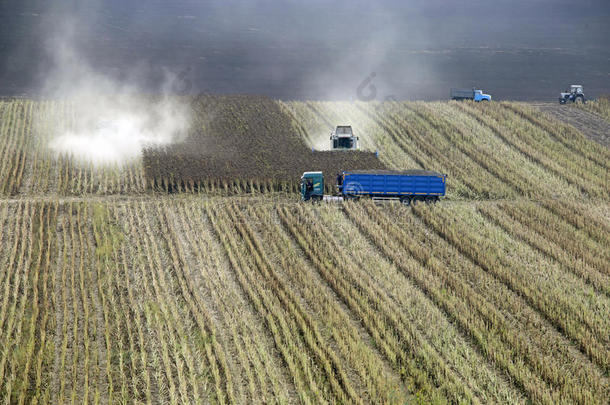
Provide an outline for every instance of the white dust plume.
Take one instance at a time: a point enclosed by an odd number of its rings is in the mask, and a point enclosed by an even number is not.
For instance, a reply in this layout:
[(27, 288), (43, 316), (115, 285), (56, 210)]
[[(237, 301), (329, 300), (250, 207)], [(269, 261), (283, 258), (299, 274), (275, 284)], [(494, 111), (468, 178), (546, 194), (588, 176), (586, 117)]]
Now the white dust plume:
[(138, 94), (137, 82), (146, 66), (137, 65), (129, 72), (124, 72), (124, 78), (120, 82), (93, 68), (76, 44), (79, 30), (78, 24), (64, 22), (63, 28), (48, 41), (47, 46), (53, 66), (46, 79), (44, 92), (54, 98), (68, 101), (69, 111), (63, 125), (56, 127), (50, 137), (49, 148), (59, 155), (67, 155), (79, 162), (96, 166), (109, 165), (121, 166), (140, 158), (144, 147), (168, 145), (185, 137), (190, 124), (189, 107), (180, 97), (169, 94), (175, 83), (171, 75), (167, 74), (155, 97)]

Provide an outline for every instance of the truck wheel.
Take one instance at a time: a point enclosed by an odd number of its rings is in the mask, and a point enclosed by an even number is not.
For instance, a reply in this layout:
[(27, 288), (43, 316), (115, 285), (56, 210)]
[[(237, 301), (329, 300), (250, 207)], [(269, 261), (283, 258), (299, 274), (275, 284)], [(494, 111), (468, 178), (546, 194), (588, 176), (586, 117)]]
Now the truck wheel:
[(405, 205), (406, 206), (410, 206), (411, 204), (411, 198), (407, 196), (408, 197), (403, 197), (400, 199), (401, 203)]
[(424, 202), (428, 205), (432, 205), (435, 201), (435, 197), (433, 196), (426, 196)]

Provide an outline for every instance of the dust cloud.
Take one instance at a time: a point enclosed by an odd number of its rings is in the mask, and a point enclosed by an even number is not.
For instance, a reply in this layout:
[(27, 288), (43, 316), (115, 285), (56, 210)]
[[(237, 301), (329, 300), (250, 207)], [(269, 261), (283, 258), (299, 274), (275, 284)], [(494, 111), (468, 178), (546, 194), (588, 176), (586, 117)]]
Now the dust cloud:
[(178, 80), (174, 74), (166, 72), (154, 96), (143, 94), (136, 84), (140, 75), (144, 74), (145, 67), (137, 65), (124, 74), (124, 80), (118, 80), (96, 69), (79, 50), (78, 39), (81, 32), (86, 29), (74, 19), (61, 13), (59, 29), (52, 29), (45, 47), (52, 65), (45, 79), (43, 93), (48, 97), (66, 102), (69, 106), (68, 125), (56, 126), (50, 135), (48, 147), (58, 155), (68, 156), (78, 162), (98, 167), (107, 165), (122, 166), (140, 158), (144, 147), (168, 145), (185, 137), (190, 123), (190, 109), (184, 98), (172, 94)]
[(181, 138), (188, 128), (188, 118), (183, 106), (167, 98), (160, 101), (147, 102), (136, 96), (102, 96), (92, 97), (86, 94), (79, 94), (72, 100), (74, 111), (75, 123), (65, 130), (60, 130), (53, 134), (49, 144), (50, 149), (59, 154), (67, 155), (82, 163), (90, 163), (95, 166), (106, 165), (116, 165), (121, 166), (140, 158), (144, 147), (167, 145)]

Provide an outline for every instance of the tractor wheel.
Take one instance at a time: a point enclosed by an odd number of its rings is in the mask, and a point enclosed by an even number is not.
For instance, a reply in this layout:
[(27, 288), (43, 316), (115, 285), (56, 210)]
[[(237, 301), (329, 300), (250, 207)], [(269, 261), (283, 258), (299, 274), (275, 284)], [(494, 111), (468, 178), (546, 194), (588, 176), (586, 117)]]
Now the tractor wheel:
[(566, 100), (565, 98), (561, 98), (560, 97), (559, 102), (561, 105), (565, 105), (566, 104)]
[(574, 103), (579, 104), (583, 104), (584, 102), (584, 101), (583, 97), (579, 96), (577, 96), (576, 98), (575, 96)]

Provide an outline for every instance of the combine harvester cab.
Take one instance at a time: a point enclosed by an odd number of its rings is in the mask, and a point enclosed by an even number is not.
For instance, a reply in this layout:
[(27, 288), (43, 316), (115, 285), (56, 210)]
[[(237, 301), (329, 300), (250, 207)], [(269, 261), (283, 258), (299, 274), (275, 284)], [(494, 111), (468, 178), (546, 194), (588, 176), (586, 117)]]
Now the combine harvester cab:
[(330, 144), (331, 150), (357, 150), (359, 147), (358, 143), (359, 139), (358, 137), (354, 135), (353, 131), (351, 126), (337, 126), (335, 130), (331, 132), (330, 139)]

